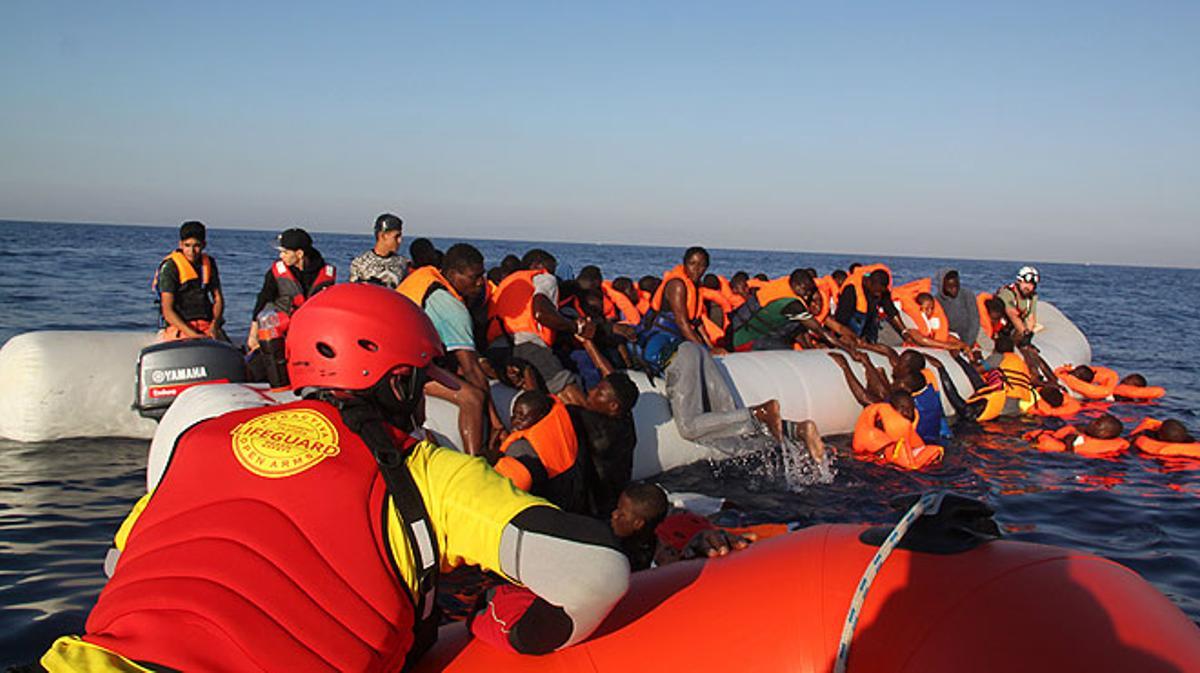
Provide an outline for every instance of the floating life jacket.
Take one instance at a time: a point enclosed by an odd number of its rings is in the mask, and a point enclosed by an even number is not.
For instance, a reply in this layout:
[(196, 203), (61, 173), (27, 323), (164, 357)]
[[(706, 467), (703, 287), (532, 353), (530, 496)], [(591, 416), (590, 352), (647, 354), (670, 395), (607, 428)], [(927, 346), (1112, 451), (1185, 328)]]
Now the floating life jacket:
[(919, 470), (942, 458), (945, 449), (936, 445), (927, 445), (916, 431), (918, 419), (910, 421), (892, 407), (888, 402), (868, 405), (859, 416), (853, 435), (852, 446), (855, 453), (861, 456), (882, 457), (884, 461), (909, 470)]
[(553, 345), (555, 334), (554, 330), (541, 324), (535, 319), (533, 309), (534, 289), (533, 278), (542, 274), (549, 273), (544, 270), (524, 270), (515, 272), (505, 277), (489, 300), (487, 339), (489, 343), (507, 335), (519, 333), (533, 333), (549, 346)]
[(1138, 386), (1118, 383), (1114, 388), (1112, 394), (1113, 398), (1140, 401), (1149, 401), (1159, 399), (1167, 393), (1163, 387), (1155, 386)]
[[(577, 513), (586, 513), (587, 496), (585, 489), (583, 469), (580, 464), (580, 445), (578, 435), (567, 408), (561, 401), (556, 400), (549, 413), (529, 428), (512, 432), (500, 446), (501, 457), (495, 465), (496, 471), (510, 479), (516, 487), (538, 496), (545, 498), (566, 511)], [(533, 451), (523, 450), (513, 446), (522, 439)]]
[(1074, 416), (1080, 412), (1082, 408), (1082, 404), (1076, 399), (1070, 395), (1063, 395), (1063, 403), (1057, 407), (1051, 406), (1045, 399), (1040, 396), (1034, 406), (1030, 411), (1031, 414), (1048, 417), (1066, 418)]
[(323, 265), (306, 294), (302, 285), (288, 265), (280, 260), (272, 264), (271, 271), (277, 285), (278, 293), (273, 303), (281, 311), (290, 314), (303, 305), (307, 298), (336, 282), (336, 268), (332, 265), (327, 264)]
[(213, 265), (209, 255), (201, 253), (201, 268), (199, 273), (182, 252), (177, 249), (163, 259), (155, 273), (152, 283), (152, 287), (161, 302), (161, 293), (158, 292), (159, 278), (164, 263), (171, 261), (177, 269), (180, 286), (174, 293), (173, 308), (185, 322), (196, 320), (211, 321), (213, 317), (213, 306), (210, 297)]
[(997, 371), (1002, 375), (1002, 383), (988, 386), (979, 390), (966, 401), (968, 405), (984, 402), (981, 412), (975, 418), (979, 421), (990, 421), (1002, 415), (1029, 413), (1036, 403), (1037, 397), (1031, 382), (1032, 377), (1027, 366), (1022, 357), (1014, 353), (1004, 353)]
[[(1120, 437), (1111, 439), (1099, 439), (1091, 437), (1081, 432), (1073, 426), (1067, 425), (1055, 431), (1043, 430), (1036, 430), (1024, 435), (1027, 440), (1031, 440), (1039, 451), (1048, 452), (1071, 452), (1088, 457), (1107, 457), (1116, 455), (1128, 449), (1130, 445), (1129, 441)], [(1071, 444), (1066, 443), (1072, 436), (1076, 437)]]
[(1172, 457), (1200, 458), (1200, 442), (1180, 443), (1164, 442), (1149, 436), (1147, 432), (1155, 432), (1161, 427), (1162, 422), (1152, 418), (1146, 418), (1130, 433), (1133, 438), (1133, 445), (1142, 452), (1157, 456)]
[(1113, 394), (1120, 377), (1115, 371), (1105, 367), (1091, 366), (1095, 374), (1092, 382), (1086, 382), (1070, 374), (1073, 368), (1066, 364), (1054, 370), (1057, 377), (1071, 390), (1085, 399), (1092, 400), (1102, 400), (1109, 399)]

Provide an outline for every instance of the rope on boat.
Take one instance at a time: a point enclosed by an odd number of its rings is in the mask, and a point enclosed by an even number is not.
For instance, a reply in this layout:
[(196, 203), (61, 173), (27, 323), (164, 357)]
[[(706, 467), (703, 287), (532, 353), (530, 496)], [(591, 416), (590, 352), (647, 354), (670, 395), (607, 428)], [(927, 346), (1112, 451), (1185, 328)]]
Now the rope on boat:
[(904, 537), (914, 522), (928, 510), (936, 510), (942, 498), (942, 493), (934, 492), (925, 494), (909, 509), (892, 530), (868, 565), (859, 583), (849, 608), (840, 638), (834, 673), (845, 673), (852, 639), (866, 596), (879, 570), (896, 546)]

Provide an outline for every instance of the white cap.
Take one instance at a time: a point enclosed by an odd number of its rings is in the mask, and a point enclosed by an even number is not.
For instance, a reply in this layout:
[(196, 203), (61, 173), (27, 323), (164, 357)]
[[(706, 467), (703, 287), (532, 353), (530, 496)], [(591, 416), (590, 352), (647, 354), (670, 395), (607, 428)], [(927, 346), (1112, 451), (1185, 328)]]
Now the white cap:
[(1022, 266), (1016, 276), (1017, 280), (1029, 282), (1034, 284), (1038, 284), (1040, 280), (1040, 275), (1037, 269), (1032, 266)]

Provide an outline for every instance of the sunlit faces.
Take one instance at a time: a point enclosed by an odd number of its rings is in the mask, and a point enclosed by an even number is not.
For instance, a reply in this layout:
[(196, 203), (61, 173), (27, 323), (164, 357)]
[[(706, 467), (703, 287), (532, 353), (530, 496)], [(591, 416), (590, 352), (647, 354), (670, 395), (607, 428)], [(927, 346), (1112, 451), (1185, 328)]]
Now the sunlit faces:
[(194, 264), (199, 260), (202, 252), (205, 247), (205, 243), (199, 239), (193, 238), (180, 241), (179, 247), (185, 258)]

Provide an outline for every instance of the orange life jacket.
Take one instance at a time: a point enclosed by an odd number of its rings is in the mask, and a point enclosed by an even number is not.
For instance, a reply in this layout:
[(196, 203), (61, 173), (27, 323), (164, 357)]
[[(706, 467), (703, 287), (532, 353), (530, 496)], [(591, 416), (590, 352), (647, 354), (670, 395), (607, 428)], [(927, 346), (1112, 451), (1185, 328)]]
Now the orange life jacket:
[(1137, 386), (1126, 384), (1118, 384), (1114, 387), (1112, 395), (1115, 398), (1140, 401), (1156, 400), (1164, 396), (1166, 392), (1164, 388), (1157, 386)]
[[(213, 314), (213, 306), (210, 296), (213, 271), (213, 263), (208, 255), (201, 253), (201, 269), (199, 273), (178, 248), (163, 259), (155, 273), (152, 282), (152, 289), (158, 293), (159, 277), (164, 262), (171, 261), (178, 272), (180, 288), (174, 294), (174, 310), (181, 318), (195, 329), (202, 332), (210, 325)], [(166, 339), (183, 338), (183, 334), (175, 327), (164, 322), (164, 334), (171, 335)], [(195, 286), (183, 287), (192, 282), (197, 282)]]
[[(1128, 449), (1130, 445), (1129, 441), (1120, 437), (1112, 439), (1097, 439), (1081, 433), (1075, 426), (1067, 425), (1053, 432), (1045, 430), (1026, 433), (1025, 438), (1033, 440), (1038, 451), (1049, 452), (1062, 452), (1071, 451), (1079, 455), (1090, 457), (1104, 457), (1116, 455)], [(1073, 435), (1077, 436), (1073, 444), (1068, 446), (1067, 441)]]
[(543, 270), (524, 270), (514, 272), (506, 277), (499, 285), (496, 292), (489, 298), (487, 339), (489, 343), (507, 334), (530, 333), (537, 335), (547, 346), (554, 344), (555, 331), (541, 324), (534, 318), (533, 307), (534, 289), (533, 278), (547, 272)]
[(1094, 372), (1093, 382), (1086, 382), (1070, 374), (1072, 367), (1065, 365), (1053, 370), (1056, 375), (1069, 389), (1086, 399), (1093, 400), (1104, 400), (1112, 396), (1119, 380), (1119, 377), (1116, 372), (1108, 368), (1097, 366), (1091, 366)]
[[(562, 402), (556, 399), (549, 413), (528, 429), (511, 432), (500, 447), (501, 457), (495, 465), (496, 471), (510, 479), (516, 487), (547, 499), (567, 511), (581, 512), (586, 496), (580, 459), (578, 436), (567, 408)], [(511, 447), (519, 440), (526, 440), (537, 456), (508, 456)]]
[[(606, 298), (606, 317), (612, 319), (619, 318), (619, 323), (636, 326), (640, 323), (642, 313), (634, 303), (630, 300), (628, 296), (614, 288), (611, 281), (603, 280), (601, 287)], [(609, 302), (614, 306), (614, 312), (612, 316), (607, 313)]]
[(934, 298), (934, 313), (932, 317), (937, 323), (936, 327), (931, 327), (927, 318), (917, 302), (916, 297), (923, 293), (930, 293), (931, 279), (923, 278), (895, 288), (892, 292), (893, 300), (899, 302), (901, 310), (911, 319), (919, 333), (926, 337), (945, 342), (949, 339), (949, 332), (948, 319), (943, 308), (938, 300)]
[(264, 662), (281, 671), (337, 670), (398, 671), (413, 640), (414, 610), (407, 583), (397, 580), (390, 558), (388, 533), (380, 526), (389, 503), (383, 478), (365, 442), (342, 422), (340, 412), (325, 402), (299, 401), (290, 404), (231, 412), (196, 425), (180, 437), (167, 472), (131, 532), (117, 566), (88, 617), (84, 640), (136, 661), (154, 662), (177, 670), (259, 671)]
[(755, 293), (760, 306), (764, 307), (773, 301), (782, 298), (799, 298), (792, 289), (790, 283), (790, 276), (784, 276), (766, 282), (756, 289)]
[(278, 288), (278, 295), (274, 302), (275, 307), (284, 312), (290, 314), (303, 305), (307, 298), (314, 295), (326, 287), (333, 285), (336, 281), (336, 269), (333, 265), (325, 264), (318, 273), (306, 295), (303, 287), (290, 268), (282, 260), (278, 260), (270, 268)]
[(424, 266), (414, 270), (397, 286), (396, 291), (407, 297), (420, 307), (424, 308), (426, 300), (433, 291), (439, 288), (444, 289), (460, 302), (463, 302), (463, 298), (446, 278), (434, 266)]
[(916, 431), (917, 420), (909, 421), (888, 403), (884, 402), (867, 406), (857, 420), (852, 441), (852, 447), (856, 454), (876, 456), (883, 451), (883, 459), (904, 469), (915, 470), (920, 469), (940, 459), (944, 453), (944, 449), (936, 445), (926, 445)]
[(978, 390), (965, 402), (972, 404), (984, 399), (985, 403), (983, 410), (976, 416), (977, 421), (990, 421), (1004, 413), (1010, 399), (1016, 399), (1021, 413), (1030, 413), (1037, 403), (1037, 396), (1032, 386), (1030, 372), (1022, 357), (1014, 353), (1004, 353), (998, 368), (1003, 377), (1003, 383), (989, 386)]
[(720, 293), (724, 296), (731, 306), (731, 311), (735, 310), (745, 303), (746, 299), (740, 295), (733, 292), (729, 280), (725, 277), (721, 275), (716, 275), (720, 284)]
[(664, 274), (662, 282), (655, 292), (651, 300), (651, 308), (660, 314), (670, 312), (670, 306), (663, 307), (663, 296), (669, 281), (679, 279), (684, 285), (686, 290), (685, 307), (688, 315), (682, 317), (684, 322), (698, 322), (705, 311), (696, 286), (689, 278), (681, 265), (677, 265)]
[(816, 283), (822, 297), (822, 309), (814, 316), (818, 321), (823, 323), (828, 316), (833, 312), (839, 293), (839, 287), (835, 280), (830, 276), (823, 276), (816, 279)]
[(706, 306), (701, 316), (701, 327), (708, 337), (711, 344), (718, 344), (724, 339), (729, 323), (728, 313), (732, 311), (732, 307), (728, 300), (719, 291), (702, 286), (699, 291), (702, 306), (707, 302), (716, 303), (721, 309), (722, 320), (719, 324), (711, 319)]
[(1163, 422), (1150, 418), (1146, 418), (1130, 433), (1134, 438), (1134, 446), (1142, 452), (1158, 456), (1200, 458), (1200, 442), (1182, 443), (1173, 443), (1160, 441), (1149, 436), (1144, 433), (1157, 431), (1161, 426)]
[(993, 324), (989, 316), (985, 302), (995, 296), (985, 292), (979, 292), (976, 296), (977, 310), (982, 333), (993, 339), (997, 336), (1002, 325), (1000, 324)]
[(1050, 417), (1066, 418), (1074, 416), (1080, 412), (1082, 408), (1082, 404), (1076, 399), (1069, 395), (1063, 395), (1063, 402), (1060, 406), (1056, 407), (1051, 406), (1047, 401), (1039, 396), (1037, 401), (1031, 411), (1032, 414), (1041, 416)]
[(651, 309), (651, 302), (653, 297), (652, 293), (646, 291), (638, 287), (637, 292), (639, 298), (636, 307), (640, 315), (643, 315)]
[(885, 265), (881, 263), (857, 267), (853, 273), (849, 275), (843, 284), (842, 289), (849, 285), (854, 287), (856, 291), (856, 313), (865, 314), (867, 310), (868, 304), (867, 296), (863, 288), (863, 284), (867, 276), (877, 270), (883, 270), (888, 272), (889, 276), (889, 283), (888, 288), (890, 289), (895, 278), (890, 269)]
[[(173, 262), (177, 269), (179, 276), (179, 281), (181, 285), (193, 280), (200, 279), (201, 287), (207, 289), (211, 281), (212, 271), (212, 262), (207, 254), (201, 253), (201, 271), (198, 275), (195, 268), (182, 252), (177, 249), (163, 259), (163, 263), (168, 260)], [(152, 288), (157, 291), (159, 276), (157, 269), (152, 282)]]

